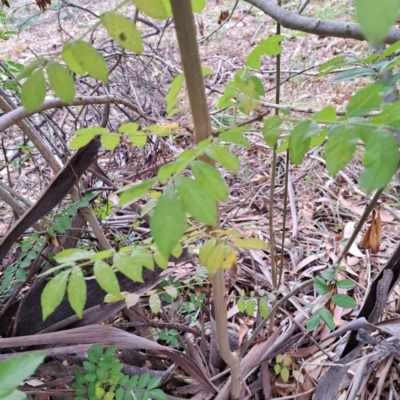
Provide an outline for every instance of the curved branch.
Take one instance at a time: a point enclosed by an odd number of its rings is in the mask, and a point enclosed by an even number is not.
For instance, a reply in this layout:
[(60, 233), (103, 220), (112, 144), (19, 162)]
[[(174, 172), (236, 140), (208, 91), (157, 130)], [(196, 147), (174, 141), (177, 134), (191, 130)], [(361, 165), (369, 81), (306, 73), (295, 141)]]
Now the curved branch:
[(33, 112), (29, 113), (26, 112), (22, 106), (0, 117), (0, 132), (1, 132), (23, 119), (29, 116), (51, 109), (72, 106), (79, 106), (93, 104), (119, 104), (131, 109), (142, 117), (151, 122), (156, 123), (156, 121), (142, 113), (138, 107), (128, 101), (112, 95), (107, 95), (103, 96), (95, 96), (97, 97), (88, 96), (76, 97), (72, 104), (68, 104), (58, 99), (54, 99), (46, 100), (39, 109)]
[[(300, 16), (299, 14), (288, 11), (280, 7), (271, 0), (244, 0), (248, 3), (258, 8), (273, 19), (286, 28), (313, 34), (323, 37), (330, 36), (330, 37), (349, 38), (361, 41), (366, 40), (361, 32), (359, 24), (345, 21), (332, 21)], [(392, 44), (400, 40), (400, 29), (396, 28), (391, 28), (387, 37), (384, 42), (387, 44)]]

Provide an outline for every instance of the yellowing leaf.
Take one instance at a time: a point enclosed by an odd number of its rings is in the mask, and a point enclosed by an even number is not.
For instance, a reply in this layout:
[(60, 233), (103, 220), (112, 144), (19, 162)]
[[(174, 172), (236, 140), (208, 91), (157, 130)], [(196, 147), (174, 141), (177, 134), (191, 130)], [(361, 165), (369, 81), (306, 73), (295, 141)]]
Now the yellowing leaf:
[(221, 268), (226, 257), (226, 248), (224, 243), (221, 243), (215, 247), (208, 258), (206, 267), (211, 276), (212, 275), (214, 274)]
[(127, 308), (129, 308), (137, 304), (139, 300), (140, 296), (135, 293), (130, 293), (130, 294), (126, 296), (125, 301)]
[(149, 304), (151, 309), (154, 314), (156, 314), (160, 311), (161, 307), (161, 301), (159, 296), (157, 295), (159, 294), (152, 294), (149, 299)]
[(266, 242), (262, 240), (253, 238), (255, 239), (240, 239), (233, 241), (233, 245), (238, 248), (252, 250), (263, 250), (268, 248), (266, 247), (268, 247)]
[(199, 261), (200, 265), (205, 265), (211, 253), (214, 249), (216, 247), (216, 243), (217, 243), (215, 238), (211, 238), (213, 239), (208, 240), (202, 247), (199, 253)]
[(162, 288), (167, 292), (165, 293), (168, 293), (172, 298), (176, 298), (178, 294), (177, 288), (173, 286), (167, 286), (165, 287)]
[(223, 269), (231, 269), (232, 267), (237, 265), (237, 258), (236, 253), (234, 250), (230, 249), (228, 254), (222, 265)]

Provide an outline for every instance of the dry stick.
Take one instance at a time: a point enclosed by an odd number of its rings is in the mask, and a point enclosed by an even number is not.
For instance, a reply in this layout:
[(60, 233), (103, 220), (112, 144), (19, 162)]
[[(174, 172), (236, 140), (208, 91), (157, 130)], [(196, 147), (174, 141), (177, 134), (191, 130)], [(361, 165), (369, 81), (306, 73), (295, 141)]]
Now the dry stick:
[(284, 198), (283, 218), (282, 235), (282, 245), (281, 243), (282, 248), (280, 262), (280, 269), (279, 278), (277, 286), (277, 288), (279, 288), (281, 284), (283, 275), (284, 263), (284, 251), (286, 222), (287, 214), (287, 205), (289, 185), (289, 151), (287, 148), (286, 155), (286, 168), (285, 175)]
[(335, 266), (339, 266), (339, 265), (342, 260), (347, 254), (349, 250), (363, 226), (369, 215), (372, 211), (376, 205), (377, 202), (384, 189), (384, 187), (376, 192), (369, 204), (366, 208), (359, 221), (347, 243), (344, 249), (337, 260), (335, 264)]
[[(277, 143), (274, 144), (273, 151), (273, 159), (271, 167), (271, 184), (270, 188), (269, 211), (269, 218), (270, 248), (271, 267), (272, 283), (272, 289), (274, 290), (280, 287), (277, 277), (277, 269), (275, 257), (275, 241), (273, 225), (274, 198), (275, 186), (275, 182), (277, 150)], [(276, 54), (276, 92), (275, 101), (277, 105), (280, 103), (280, 87), (281, 61), (280, 54)], [(271, 335), (273, 331), (275, 315), (271, 312), (271, 317), (269, 327), (269, 335)], [(279, 23), (276, 24), (276, 34), (280, 35), (281, 31), (281, 27)], [(287, 187), (287, 182), (285, 178), (285, 200), (287, 193), (286, 191)], [(275, 109), (275, 114), (279, 116), (279, 109)], [(281, 0), (278, 0), (278, 4), (281, 5)], [(284, 247), (282, 247), (282, 256), (284, 251)], [(286, 219), (286, 215), (284, 215), (284, 220)], [(281, 269), (283, 268), (283, 264), (281, 264)], [(289, 155), (287, 150), (287, 157)]]
[[(54, 99), (46, 100), (40, 108), (33, 112), (27, 113), (23, 107), (19, 107), (0, 117), (0, 132), (1, 132), (21, 120), (32, 115), (55, 108), (62, 108), (72, 106), (77, 106), (93, 104), (116, 104), (123, 105), (135, 112), (145, 119), (156, 124), (157, 121), (141, 112), (137, 106), (128, 101), (113, 95), (104, 95), (102, 96), (83, 96), (75, 97), (74, 101), (70, 104), (64, 102), (59, 99)], [(2, 108), (1, 99), (0, 95), (0, 108)]]
[[(208, 138), (212, 132), (209, 114), (199, 53), (196, 37), (196, 31), (191, 4), (189, 1), (171, 0), (171, 4), (180, 51), (183, 68), (194, 125), (194, 136), (196, 144)], [(240, 361), (236, 353), (230, 351), (228, 331), (225, 289), (224, 273), (221, 269), (213, 275), (212, 280), (215, 310), (215, 317), (217, 329), (217, 336), (218, 348), (222, 358), (231, 369), (232, 382), (230, 390), (232, 399), (239, 399), (240, 395), (241, 383)], [(202, 158), (211, 165), (215, 164), (208, 158)]]

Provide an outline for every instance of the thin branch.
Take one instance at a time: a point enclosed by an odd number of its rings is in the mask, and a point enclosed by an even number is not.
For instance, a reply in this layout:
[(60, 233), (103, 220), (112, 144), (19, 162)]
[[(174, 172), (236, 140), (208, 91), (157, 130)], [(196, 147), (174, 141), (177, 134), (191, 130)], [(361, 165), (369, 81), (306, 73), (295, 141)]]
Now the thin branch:
[(71, 105), (57, 99), (46, 100), (38, 110), (28, 113), (21, 107), (9, 112), (1, 117), (0, 118), (0, 133), (19, 121), (29, 116), (54, 108), (61, 108), (71, 106), (79, 106), (93, 104), (118, 104), (123, 105), (135, 112), (145, 119), (156, 124), (156, 120), (147, 116), (141, 112), (139, 108), (130, 102), (113, 95), (107, 95), (103, 96), (95, 96), (97, 97), (88, 96), (76, 97)]
[[(315, 18), (303, 17), (296, 13), (290, 12), (280, 7), (271, 0), (244, 0), (248, 3), (258, 8), (286, 28), (300, 31), (317, 35), (321, 37), (334, 37), (356, 39), (354, 40), (364, 41), (365, 39), (361, 32), (360, 25), (356, 23), (344, 21), (332, 21)], [(400, 40), (400, 28), (391, 28), (388, 35), (383, 43), (392, 44)]]

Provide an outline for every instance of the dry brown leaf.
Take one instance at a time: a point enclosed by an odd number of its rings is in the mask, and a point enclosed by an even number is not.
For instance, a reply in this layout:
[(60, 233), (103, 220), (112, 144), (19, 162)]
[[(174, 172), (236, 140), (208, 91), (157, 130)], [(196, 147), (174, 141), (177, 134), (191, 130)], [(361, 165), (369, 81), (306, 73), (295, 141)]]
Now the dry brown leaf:
[(366, 251), (370, 249), (371, 253), (375, 254), (379, 252), (380, 242), (381, 244), (382, 227), (382, 223), (379, 211), (373, 210), (372, 215), (372, 221), (370, 226), (363, 238), (363, 246)]
[(218, 24), (221, 25), (223, 21), (224, 22), (229, 16), (229, 11), (225, 10), (227, 11), (221, 11), (221, 12), (218, 19)]
[(204, 36), (204, 24), (202, 20), (198, 20), (198, 26), (199, 32), (201, 36)]

